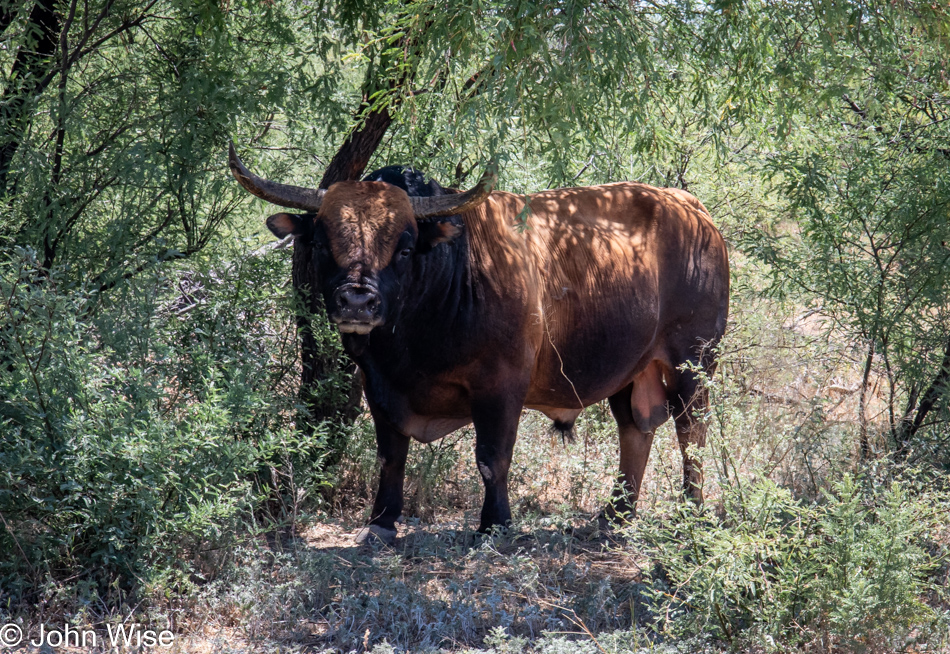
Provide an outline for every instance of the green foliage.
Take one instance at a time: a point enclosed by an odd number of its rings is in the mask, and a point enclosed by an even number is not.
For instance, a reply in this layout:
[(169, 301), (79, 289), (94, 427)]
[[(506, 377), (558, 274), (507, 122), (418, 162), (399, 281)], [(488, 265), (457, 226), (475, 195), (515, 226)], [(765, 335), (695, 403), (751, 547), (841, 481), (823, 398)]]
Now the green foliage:
[(849, 334), (863, 359), (862, 415), (870, 385), (880, 376), (886, 385), (886, 447), (921, 460), (946, 460), (947, 405), (950, 371), (950, 317), (946, 314), (950, 289), (950, 222), (946, 221), (950, 193), (946, 173), (950, 110), (945, 63), (948, 17), (944, 7), (916, 4), (891, 10), (874, 3), (856, 3), (830, 12), (827, 31), (803, 33), (803, 38), (819, 38), (821, 47), (803, 48), (796, 80), (817, 96), (819, 102), (785, 111), (786, 128), (778, 151), (769, 155), (763, 166), (777, 196), (784, 200), (780, 215), (795, 228), (749, 234), (747, 249), (775, 267), (773, 291), (806, 302), (828, 319), (827, 328)]
[[(62, 19), (61, 48), (44, 92), (31, 99), (29, 130), (3, 136), (15, 139), (17, 147), (6, 184), (0, 191), (0, 240), (36, 249), (45, 268), (60, 262), (69, 280), (88, 280), (91, 286), (108, 288), (119, 280), (165, 261), (194, 255), (206, 246), (233, 214), (237, 194), (219, 162), (235, 115), (263, 116), (285, 96), (294, 58), (274, 55), (290, 41), (285, 15), (272, 5), (231, 4), (226, 11), (215, 3), (94, 3), (58, 7), (76, 14)], [(4, 34), (8, 53), (23, 51), (15, 29)], [(4, 79), (5, 96), (16, 93), (15, 79)], [(267, 34), (255, 41), (238, 34)]]
[[(213, 572), (213, 553), (244, 533), (262, 495), (281, 490), (272, 475), (291, 474), (293, 461), (319, 462), (319, 441), (300, 442), (289, 427), (290, 397), (285, 379), (293, 361), (293, 337), (276, 353), (269, 347), (264, 333), (287, 319), (288, 309), (279, 310), (255, 283), (282, 274), (282, 266), (265, 259), (250, 259), (231, 267), (226, 284), (212, 270), (180, 272), (176, 278), (152, 279), (146, 284), (127, 286), (91, 318), (97, 295), (63, 289), (57, 271), (43, 271), (30, 251), (19, 251), (20, 258), (3, 261), (0, 277), (0, 338), (6, 347), (0, 374), (0, 502), (0, 549), (10, 554), (0, 561), (0, 591), (7, 599), (36, 601), (44, 586), (73, 588), (82, 595), (124, 593), (142, 582), (171, 576), (173, 584), (196, 572)], [(293, 481), (314, 486), (313, 470), (300, 465)]]
[[(946, 375), (946, 335), (950, 329), (947, 300), (950, 295), (950, 250), (946, 248), (950, 227), (945, 215), (950, 192), (944, 172), (947, 159), (930, 145), (895, 142), (893, 136), (870, 133), (834, 143), (824, 142), (818, 151), (806, 154), (796, 153), (777, 158), (775, 164), (781, 171), (792, 211), (801, 226), (800, 238), (787, 241), (774, 261), (783, 279), (793, 279), (805, 297), (831, 319), (831, 325), (855, 335), (869, 355), (882, 361), (888, 388), (888, 425), (894, 447), (910, 447), (908, 426), (935, 419), (946, 433), (946, 418), (933, 413), (915, 420), (928, 385)], [(946, 388), (937, 388), (937, 408), (946, 406)], [(916, 442), (919, 454), (928, 451)]]
[(794, 499), (789, 492), (766, 479), (724, 485), (721, 516), (683, 504), (671, 508), (671, 515), (644, 520), (635, 531), (649, 544), (658, 567), (653, 575), (653, 596), (657, 603), (657, 627), (677, 636), (708, 634), (739, 649), (754, 646), (781, 652), (793, 647), (839, 647), (847, 651), (897, 651), (947, 629), (946, 616), (920, 599), (928, 594), (944, 592), (932, 574), (947, 553), (945, 544), (930, 541), (948, 508), (947, 492), (926, 491), (911, 479), (888, 482), (844, 476), (816, 504)]

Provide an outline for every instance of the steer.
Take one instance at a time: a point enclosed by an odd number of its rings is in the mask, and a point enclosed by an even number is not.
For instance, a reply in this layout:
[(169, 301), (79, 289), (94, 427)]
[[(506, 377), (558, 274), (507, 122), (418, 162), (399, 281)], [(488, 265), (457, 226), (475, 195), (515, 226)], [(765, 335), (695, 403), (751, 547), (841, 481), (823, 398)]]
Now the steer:
[(329, 319), (338, 327), (345, 351), (358, 363), (376, 430), (380, 477), (369, 526), (360, 534), (393, 543), (403, 506), (404, 471), (411, 438), (427, 444), (473, 422), (476, 464), (486, 487), (479, 531), (511, 522), (507, 480), (522, 407), (540, 410), (561, 430), (569, 430), (583, 408), (607, 398), (619, 431), (620, 475), (607, 515), (633, 515), (655, 430), (672, 416), (682, 454), (684, 490), (696, 500), (702, 500), (702, 472), (689, 446), (704, 446), (708, 397), (700, 377), (715, 370), (712, 349), (724, 333), (728, 311), (729, 273), (725, 242), (703, 205), (689, 193), (629, 182), (545, 191), (527, 196), (492, 190), (497, 176), (491, 165), (474, 188), (464, 193), (424, 183), (420, 175), (384, 169), (371, 176), (387, 181), (342, 181), (320, 191), (261, 180), (246, 168), (230, 147), (230, 170), (246, 191), (280, 206), (304, 210), (302, 214), (277, 213), (266, 224), (277, 237), (291, 235), (314, 248), (313, 264)]

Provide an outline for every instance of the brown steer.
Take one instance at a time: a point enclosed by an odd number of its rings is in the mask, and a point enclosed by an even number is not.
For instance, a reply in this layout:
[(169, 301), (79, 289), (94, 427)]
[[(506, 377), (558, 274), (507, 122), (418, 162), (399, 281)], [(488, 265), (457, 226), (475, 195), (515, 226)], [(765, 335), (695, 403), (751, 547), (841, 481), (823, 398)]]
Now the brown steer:
[[(552, 190), (526, 196), (492, 190), (496, 175), (491, 167), (473, 190), (460, 194), (423, 181), (417, 172), (389, 167), (369, 176), (387, 181), (340, 182), (322, 192), (259, 179), (245, 168), (231, 147), (229, 166), (245, 189), (273, 203), (304, 210), (307, 214), (275, 214), (266, 223), (279, 238), (291, 234), (312, 243), (317, 277), (329, 317), (339, 327), (345, 348), (361, 367), (368, 404), (375, 422), (381, 474), (368, 532), (391, 543), (403, 505), (403, 479), (410, 438), (427, 443), (474, 422), (476, 461), (486, 489), (479, 530), (510, 523), (507, 478), (522, 407), (537, 409), (553, 419), (558, 429), (569, 429), (583, 408), (607, 398), (619, 429), (621, 481), (612, 509), (633, 512), (656, 428), (673, 416), (683, 457), (685, 491), (701, 500), (702, 475), (687, 446), (704, 444), (707, 397), (696, 371), (713, 372), (711, 349), (724, 333), (728, 308), (729, 274), (726, 245), (703, 205), (687, 192), (626, 182), (593, 187)], [(404, 188), (429, 197), (411, 198)]]

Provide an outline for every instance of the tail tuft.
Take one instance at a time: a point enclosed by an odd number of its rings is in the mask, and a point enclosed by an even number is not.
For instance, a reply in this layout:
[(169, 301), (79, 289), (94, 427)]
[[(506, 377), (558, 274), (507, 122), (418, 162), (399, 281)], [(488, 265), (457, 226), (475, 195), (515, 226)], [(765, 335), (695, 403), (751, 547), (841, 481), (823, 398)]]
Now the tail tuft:
[(575, 438), (574, 425), (574, 421), (567, 422), (559, 420), (553, 420), (552, 429), (560, 434), (562, 439), (562, 443), (573, 442)]

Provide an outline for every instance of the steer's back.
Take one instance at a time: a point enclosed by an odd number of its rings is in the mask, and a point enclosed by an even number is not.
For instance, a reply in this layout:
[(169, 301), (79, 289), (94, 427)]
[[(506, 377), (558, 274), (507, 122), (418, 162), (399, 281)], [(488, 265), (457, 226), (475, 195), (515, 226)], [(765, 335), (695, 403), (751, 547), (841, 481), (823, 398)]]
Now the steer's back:
[(539, 305), (536, 313), (543, 330), (527, 404), (544, 409), (577, 408), (594, 403), (624, 387), (654, 358), (675, 367), (703, 343), (718, 340), (724, 331), (728, 298), (728, 264), (724, 241), (702, 204), (691, 195), (676, 189), (661, 189), (635, 183), (618, 183), (601, 186), (548, 191), (529, 196), (530, 211), (521, 237), (537, 275)]

